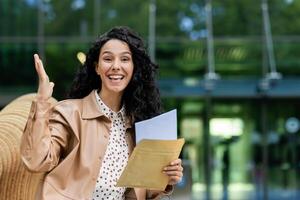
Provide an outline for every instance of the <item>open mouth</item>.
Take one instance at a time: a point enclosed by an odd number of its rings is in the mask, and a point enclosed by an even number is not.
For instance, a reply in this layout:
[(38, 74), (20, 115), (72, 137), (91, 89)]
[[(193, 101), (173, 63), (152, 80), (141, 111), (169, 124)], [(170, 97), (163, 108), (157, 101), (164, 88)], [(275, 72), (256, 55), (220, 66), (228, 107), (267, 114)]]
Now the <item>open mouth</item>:
[(110, 75), (107, 77), (111, 80), (123, 80), (124, 76), (122, 75)]

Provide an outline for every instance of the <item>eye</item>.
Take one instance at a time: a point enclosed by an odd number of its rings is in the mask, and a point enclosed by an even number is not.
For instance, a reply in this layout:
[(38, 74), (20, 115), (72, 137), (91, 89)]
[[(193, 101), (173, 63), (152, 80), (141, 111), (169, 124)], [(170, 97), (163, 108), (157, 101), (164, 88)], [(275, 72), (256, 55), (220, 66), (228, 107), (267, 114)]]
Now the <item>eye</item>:
[(130, 61), (130, 57), (125, 56), (121, 58), (122, 63), (123, 62), (127, 62)]
[(103, 60), (106, 62), (111, 62), (112, 60), (112, 58), (110, 57), (103, 57)]

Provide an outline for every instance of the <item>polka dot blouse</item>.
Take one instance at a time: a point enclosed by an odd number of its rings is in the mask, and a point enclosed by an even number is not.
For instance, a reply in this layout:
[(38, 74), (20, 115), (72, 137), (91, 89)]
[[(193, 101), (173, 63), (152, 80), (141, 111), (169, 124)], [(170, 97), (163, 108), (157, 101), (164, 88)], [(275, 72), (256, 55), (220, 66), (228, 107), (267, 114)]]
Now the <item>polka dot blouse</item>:
[(124, 105), (119, 112), (114, 112), (107, 106), (104, 103), (100, 98), (96, 89), (95, 91), (95, 95), (100, 108), (104, 115), (112, 121), (112, 126), (110, 130), (110, 133), (108, 145), (105, 154), (96, 184), (95, 190), (93, 192), (92, 196), (92, 200), (125, 200), (124, 194), (126, 188), (122, 187), (116, 187), (116, 183), (125, 167), (127, 163), (129, 156), (128, 146), (126, 142), (125, 118), (125, 110)]

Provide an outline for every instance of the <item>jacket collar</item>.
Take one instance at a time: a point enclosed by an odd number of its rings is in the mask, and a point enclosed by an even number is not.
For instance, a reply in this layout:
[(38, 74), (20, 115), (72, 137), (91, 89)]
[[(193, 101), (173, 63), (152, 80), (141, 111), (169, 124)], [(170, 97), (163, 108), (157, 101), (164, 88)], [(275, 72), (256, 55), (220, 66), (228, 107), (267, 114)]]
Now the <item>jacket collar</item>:
[[(91, 91), (89, 95), (88, 95), (82, 99), (83, 103), (82, 118), (83, 119), (93, 119), (104, 116), (104, 113), (99, 109), (99, 105), (97, 104), (95, 94), (94, 95), (95, 90)], [(127, 128), (131, 128), (131, 120), (126, 117), (126, 119), (125, 126), (127, 130)]]

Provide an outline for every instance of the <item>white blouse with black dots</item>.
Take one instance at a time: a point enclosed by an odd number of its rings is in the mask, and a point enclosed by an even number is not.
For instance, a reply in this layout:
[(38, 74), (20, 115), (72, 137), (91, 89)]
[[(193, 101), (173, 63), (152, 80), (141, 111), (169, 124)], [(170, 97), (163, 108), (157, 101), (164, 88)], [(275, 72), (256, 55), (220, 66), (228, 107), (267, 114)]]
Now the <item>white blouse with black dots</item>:
[(114, 112), (107, 106), (104, 103), (100, 98), (96, 89), (95, 91), (95, 95), (100, 108), (104, 115), (112, 121), (112, 126), (110, 130), (109, 140), (98, 178), (97, 180), (95, 189), (92, 195), (92, 200), (124, 200), (125, 196), (124, 195), (126, 188), (122, 187), (116, 187), (116, 183), (125, 167), (127, 163), (129, 156), (128, 146), (126, 142), (125, 118), (126, 118), (124, 105), (119, 112)]

